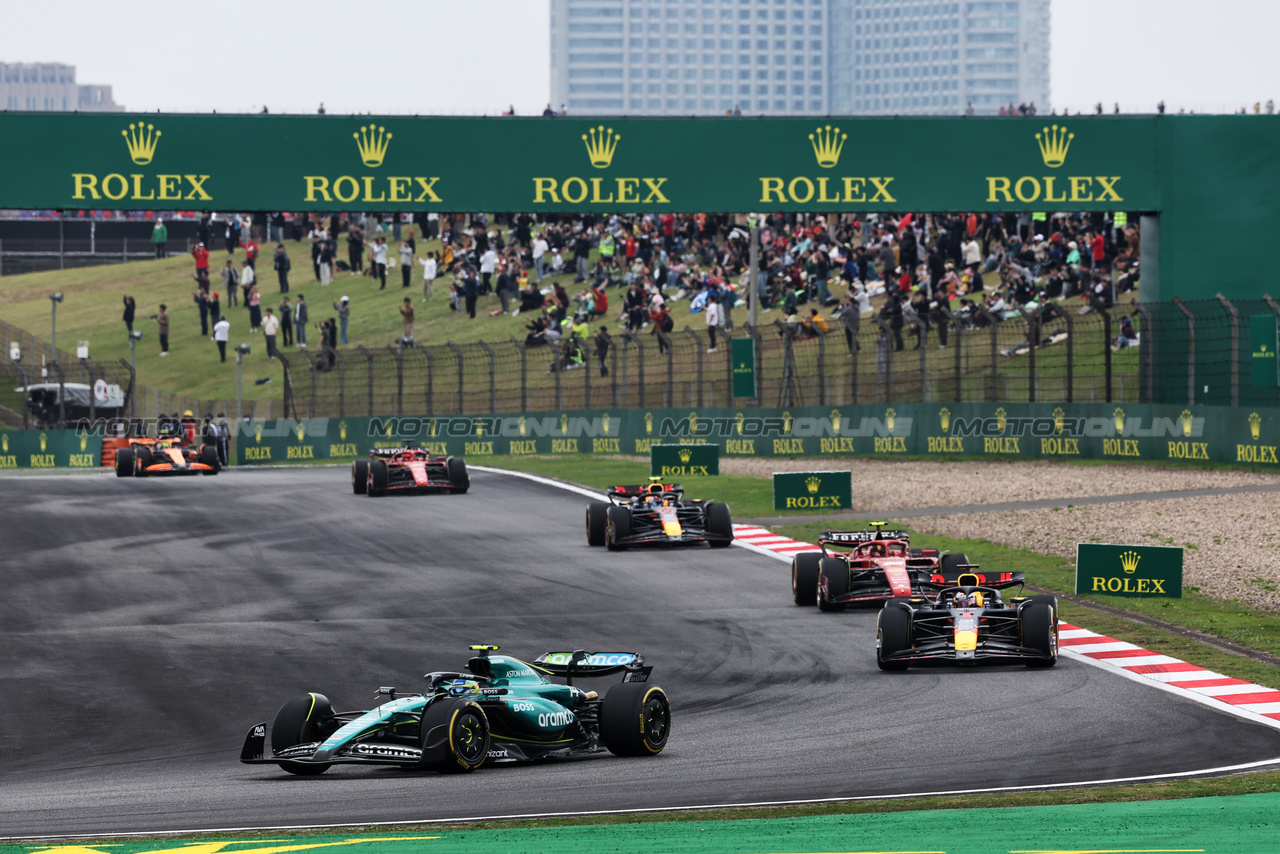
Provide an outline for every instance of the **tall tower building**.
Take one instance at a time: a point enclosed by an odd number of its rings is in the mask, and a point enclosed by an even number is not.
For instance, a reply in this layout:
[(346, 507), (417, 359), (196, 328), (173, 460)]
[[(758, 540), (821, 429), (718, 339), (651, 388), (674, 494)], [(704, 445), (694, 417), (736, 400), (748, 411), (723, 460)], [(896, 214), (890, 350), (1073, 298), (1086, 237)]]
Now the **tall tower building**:
[(81, 85), (76, 83), (74, 66), (57, 63), (0, 63), (0, 108), (15, 111), (48, 111), (117, 112), (124, 109), (113, 102), (111, 85)]
[(914, 0), (551, 0), (551, 91), (554, 108), (563, 104), (571, 115), (720, 115), (735, 109), (753, 115), (960, 115), (970, 103), (975, 114), (996, 114), (1002, 105), (1032, 103), (1042, 112), (1049, 111), (1049, 0), (963, 0), (959, 2), (918, 2)]

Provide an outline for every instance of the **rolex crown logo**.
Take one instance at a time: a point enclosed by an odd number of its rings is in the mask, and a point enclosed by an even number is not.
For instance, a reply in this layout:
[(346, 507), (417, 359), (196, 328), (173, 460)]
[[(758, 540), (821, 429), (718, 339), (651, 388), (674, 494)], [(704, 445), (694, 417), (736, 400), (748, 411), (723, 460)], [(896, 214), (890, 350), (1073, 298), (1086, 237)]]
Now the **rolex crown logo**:
[(683, 448), (677, 453), (682, 463), (687, 464), (690, 462), (692, 455), (692, 451), (687, 448)]
[(833, 432), (838, 433), (840, 429), (841, 418), (842, 418), (840, 411), (833, 409), (830, 414)]
[(41, 453), (46, 452), (48, 439), (47, 434), (46, 434), (42, 432), (39, 436), (39, 442)]
[(1054, 421), (1055, 431), (1060, 433), (1063, 429), (1065, 421), (1065, 411), (1060, 407), (1056, 407), (1052, 412), (1052, 414)]
[(611, 418), (608, 412), (602, 414), (602, 423), (603, 431), (606, 436), (609, 435)]
[(0, 436), (0, 450), (7, 454), (9, 447), (9, 439), (7, 435), (8, 434)]
[(815, 133), (808, 135), (819, 166), (823, 168), (832, 168), (837, 165), (843, 145), (848, 135), (841, 132), (838, 127), (833, 129), (830, 125), (823, 127), (818, 127)]
[(301, 424), (298, 424), (295, 433), (298, 441), (300, 442), (304, 440), (305, 434), (305, 426)]
[(339, 433), (340, 441), (345, 442), (347, 437), (347, 433), (348, 429), (345, 421), (340, 421), (339, 426)]
[(818, 476), (812, 476), (807, 478), (805, 482), (807, 491), (811, 494), (817, 494), (820, 488), (821, 480)]
[(377, 167), (382, 164), (390, 141), (393, 135), (386, 132), (384, 127), (372, 125), (361, 127), (359, 132), (353, 133), (363, 164), (370, 167)]
[(735, 415), (735, 424), (737, 433), (741, 435), (744, 429), (745, 415), (743, 412), (739, 411)]
[(947, 407), (942, 407), (939, 412), (941, 429), (944, 433), (949, 430), (951, 413)]
[(254, 434), (255, 442), (260, 443), (262, 438), (263, 432), (263, 428), (261, 424), (256, 424), (254, 428)]
[(887, 428), (891, 433), (894, 429), (896, 418), (896, 411), (892, 408), (888, 408), (885, 413), (885, 422)]
[(1140, 553), (1130, 550), (1125, 552), (1121, 553), (1120, 557), (1123, 569), (1127, 574), (1131, 574), (1135, 572), (1141, 557)]
[(1123, 433), (1125, 421), (1125, 411), (1121, 408), (1116, 408), (1113, 413), (1113, 422), (1117, 433)]
[(1002, 407), (998, 407), (995, 412), (995, 414), (997, 421), (998, 432), (1004, 433), (1007, 422), (1007, 411)]
[(569, 429), (569, 417), (566, 413), (562, 413), (560, 419), (560, 429), (562, 434), (567, 434)]
[(525, 436), (527, 432), (527, 420), (525, 416), (521, 416), (518, 421), (519, 436)]
[(1256, 412), (1252, 412), (1248, 417), (1249, 426), (1252, 439), (1256, 441), (1260, 438), (1261, 416)]
[(593, 167), (601, 169), (606, 168), (610, 165), (621, 137), (620, 135), (615, 135), (612, 129), (602, 125), (597, 128), (591, 128), (587, 134), (583, 134), (582, 138), (586, 146), (589, 158)]
[(1189, 410), (1185, 409), (1180, 413), (1181, 424), (1184, 436), (1188, 437), (1192, 436), (1193, 420), (1192, 414)]
[(81, 432), (80, 437), (80, 448), (81, 452), (85, 452), (87, 448), (87, 443), (88, 439), (87, 434)]
[(1071, 141), (1074, 137), (1074, 133), (1068, 133), (1066, 128), (1055, 124), (1050, 128), (1044, 128), (1042, 133), (1036, 133), (1036, 137), (1045, 165), (1051, 168), (1058, 168), (1064, 163)]
[(645, 431), (647, 435), (651, 435), (653, 431), (654, 415), (650, 412), (644, 413)]
[(125, 139), (131, 159), (135, 164), (145, 165), (151, 162), (155, 152), (161, 132), (154, 129), (154, 125), (139, 123), (130, 123), (128, 130), (122, 130), (122, 135)]

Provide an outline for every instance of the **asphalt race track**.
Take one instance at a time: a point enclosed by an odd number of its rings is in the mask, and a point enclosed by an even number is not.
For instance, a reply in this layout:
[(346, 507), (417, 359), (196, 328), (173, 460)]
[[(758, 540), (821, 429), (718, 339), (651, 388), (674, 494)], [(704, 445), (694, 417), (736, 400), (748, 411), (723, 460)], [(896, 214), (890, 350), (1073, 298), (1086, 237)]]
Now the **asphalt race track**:
[[(352, 495), (345, 469), (236, 470), (215, 478), (120, 480), (110, 476), (0, 478), (4, 544), (0, 621), (0, 836), (97, 833), (418, 820), (435, 818), (689, 806), (1046, 784), (1190, 771), (1280, 757), (1280, 733), (1070, 660), (1052, 669), (925, 670), (883, 675), (874, 664), (874, 612), (825, 615), (791, 605), (787, 564), (740, 549), (610, 553), (585, 545), (582, 496), (526, 480), (475, 472), (471, 494), (373, 499)], [(674, 703), (673, 736), (667, 751), (655, 759), (603, 758), (453, 776), (346, 766), (309, 779), (236, 761), (245, 731), (300, 691), (324, 691), (339, 708), (367, 708), (381, 684), (417, 691), (426, 670), (459, 667), (480, 641), (528, 659), (553, 648), (643, 652)]]

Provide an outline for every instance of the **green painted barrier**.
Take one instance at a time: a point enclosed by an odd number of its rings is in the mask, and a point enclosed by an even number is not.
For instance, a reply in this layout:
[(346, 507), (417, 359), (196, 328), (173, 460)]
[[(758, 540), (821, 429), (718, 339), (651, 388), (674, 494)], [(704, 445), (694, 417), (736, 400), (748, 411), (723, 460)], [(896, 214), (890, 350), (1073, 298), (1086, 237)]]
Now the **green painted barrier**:
[(555, 851), (661, 852), (671, 854), (801, 854), (805, 852), (892, 852), (899, 854), (1065, 854), (1069, 852), (1203, 852), (1207, 854), (1272, 854), (1280, 827), (1280, 793), (1239, 796), (1055, 806), (931, 810), (720, 821), (700, 819), (609, 824), (436, 830), (428, 824), (402, 834), (273, 836), (269, 839), (243, 838), (156, 840), (119, 839), (103, 845), (47, 843), (0, 846), (2, 854), (277, 854), (343, 848), (354, 854), (544, 854)]
[(772, 478), (774, 510), (818, 509), (847, 510), (851, 508), (852, 476), (850, 471), (836, 472), (825, 471), (821, 472), (796, 472), (774, 473)]
[(667, 479), (683, 477), (719, 475), (719, 446), (714, 444), (697, 445), (687, 444), (655, 444), (650, 446), (651, 464), (651, 476)]
[(102, 444), (101, 437), (64, 430), (22, 430), (18, 431), (0, 431), (0, 469), (25, 469), (94, 468), (100, 467)]
[(1136, 598), (1151, 598), (1182, 599), (1182, 549), (1169, 546), (1123, 546), (1095, 543), (1080, 543), (1076, 548), (1076, 593), (1089, 593)]

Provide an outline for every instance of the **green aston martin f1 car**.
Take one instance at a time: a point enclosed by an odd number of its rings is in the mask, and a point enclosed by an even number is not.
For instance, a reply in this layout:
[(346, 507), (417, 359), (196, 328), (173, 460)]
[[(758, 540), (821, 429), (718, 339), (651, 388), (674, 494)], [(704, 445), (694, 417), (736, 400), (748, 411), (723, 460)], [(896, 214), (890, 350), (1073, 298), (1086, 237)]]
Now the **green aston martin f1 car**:
[[(307, 693), (282, 705), (271, 727), (268, 752), (266, 722), (254, 725), (247, 733), (240, 759), (246, 763), (272, 763), (295, 775), (316, 775), (339, 763), (390, 765), (444, 772), (470, 772), (483, 765), (596, 755), (606, 752), (624, 756), (653, 756), (664, 750), (670, 733), (671, 710), (664, 690), (648, 682), (652, 669), (638, 653), (549, 652), (530, 662), (493, 654), (497, 646), (471, 646), (477, 654), (468, 661), (465, 672), (442, 671), (425, 674), (428, 690), (401, 697), (393, 687), (378, 688), (377, 694), (388, 699), (372, 710), (337, 712), (324, 694)], [(603, 697), (574, 685), (574, 679), (603, 677), (622, 674), (622, 682), (612, 685)]]

